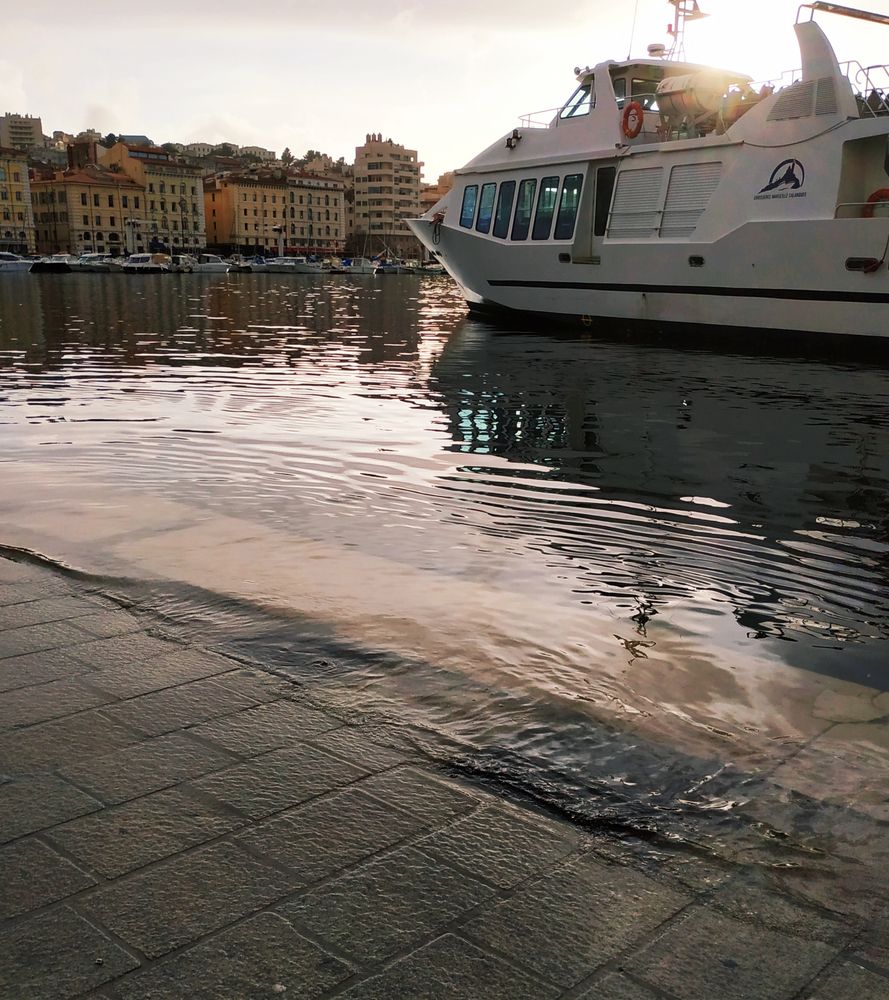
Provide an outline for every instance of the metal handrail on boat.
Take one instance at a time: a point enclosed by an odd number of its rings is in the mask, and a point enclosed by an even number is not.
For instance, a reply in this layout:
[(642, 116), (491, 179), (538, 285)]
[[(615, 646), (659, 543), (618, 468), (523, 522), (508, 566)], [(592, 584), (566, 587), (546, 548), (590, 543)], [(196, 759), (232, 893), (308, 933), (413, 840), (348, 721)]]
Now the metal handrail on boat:
[[(859, 219), (863, 217), (864, 210), (869, 207), (872, 209), (881, 208), (889, 209), (889, 202), (859, 201), (861, 202), (846, 202), (837, 204), (834, 215), (834, 219), (849, 218)], [(855, 210), (849, 214), (840, 214), (843, 209)], [(887, 214), (881, 213), (879, 218), (886, 218)]]

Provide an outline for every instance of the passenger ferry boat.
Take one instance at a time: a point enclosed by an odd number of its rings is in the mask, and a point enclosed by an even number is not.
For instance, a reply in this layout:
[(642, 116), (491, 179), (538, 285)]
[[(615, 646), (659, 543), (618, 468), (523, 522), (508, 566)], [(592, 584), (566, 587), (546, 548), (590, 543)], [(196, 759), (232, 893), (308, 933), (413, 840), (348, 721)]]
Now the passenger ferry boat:
[[(649, 57), (576, 69), (577, 88), (567, 102), (540, 126), (530, 117), (456, 172), (454, 188), (422, 218), (408, 221), (413, 232), (459, 283), (471, 310), (561, 316), (590, 325), (595, 318), (694, 325), (889, 337), (889, 204), (889, 70), (839, 62), (814, 15), (822, 11), (889, 25), (889, 17), (829, 3), (814, 2), (800, 7), (795, 27), (803, 66), (781, 85), (756, 86), (743, 74), (678, 61), (661, 46), (649, 46)], [(696, 0), (670, 0), (675, 9), (674, 38), (681, 37), (685, 19), (699, 13)]]

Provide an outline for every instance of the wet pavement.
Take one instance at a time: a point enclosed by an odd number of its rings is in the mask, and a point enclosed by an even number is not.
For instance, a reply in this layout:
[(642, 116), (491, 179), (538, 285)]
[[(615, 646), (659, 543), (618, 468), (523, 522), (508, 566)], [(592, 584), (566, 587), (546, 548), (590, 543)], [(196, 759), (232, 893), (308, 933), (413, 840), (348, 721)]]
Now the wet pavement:
[[(0, 998), (6, 1000), (197, 998), (321, 997), (372, 998), (581, 998), (588, 1000), (793, 1000), (884, 1000), (889, 994), (889, 916), (878, 888), (832, 906), (827, 892), (819, 904), (788, 887), (778, 864), (768, 866), (659, 839), (632, 838), (572, 823), (486, 786), (461, 780), (424, 756), (409, 729), (337, 705), (329, 688), (299, 683), (194, 642), (130, 601), (124, 584), (113, 588), (25, 560), (0, 559)], [(885, 832), (884, 820), (863, 813), (862, 830)]]

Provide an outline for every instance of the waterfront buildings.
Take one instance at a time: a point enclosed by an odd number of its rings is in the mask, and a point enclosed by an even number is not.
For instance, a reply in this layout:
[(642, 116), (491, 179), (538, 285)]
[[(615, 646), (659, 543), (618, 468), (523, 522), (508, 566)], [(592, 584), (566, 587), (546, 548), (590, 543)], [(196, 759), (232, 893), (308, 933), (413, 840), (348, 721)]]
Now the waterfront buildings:
[(376, 134), (367, 134), (365, 145), (356, 147), (354, 170), (354, 238), (358, 244), (364, 239), (370, 252), (389, 248), (398, 251), (417, 245), (404, 220), (419, 215), (422, 164), (418, 159), (417, 152)]
[(345, 242), (344, 182), (333, 178), (255, 168), (240, 172), (222, 173), (204, 180), (204, 207), (207, 224), (207, 243), (223, 252), (275, 251), (281, 242), (290, 253), (328, 255), (343, 253)]
[(78, 254), (86, 252), (122, 253), (126, 249), (138, 249), (136, 245), (128, 245), (128, 234), (141, 232), (145, 207), (141, 186), (120, 171), (114, 171), (83, 158), (69, 157), (71, 164), (67, 170), (47, 172), (31, 181), (31, 201), (36, 228), (36, 250), (40, 253), (68, 252)]
[(137, 241), (145, 246), (145, 250), (162, 246), (196, 252), (203, 250), (207, 244), (201, 172), (200, 168), (181, 163), (175, 156), (161, 147), (139, 145), (117, 142), (109, 150), (99, 149), (98, 162), (110, 170), (119, 172), (137, 184), (142, 190), (145, 203), (144, 214)]
[(7, 112), (0, 119), (0, 147), (26, 150), (35, 146), (42, 146), (44, 142), (41, 118), (28, 115), (23, 115)]
[(35, 251), (36, 237), (32, 208), (27, 157), (23, 152), (0, 145), (0, 250), (18, 253), (28, 253)]

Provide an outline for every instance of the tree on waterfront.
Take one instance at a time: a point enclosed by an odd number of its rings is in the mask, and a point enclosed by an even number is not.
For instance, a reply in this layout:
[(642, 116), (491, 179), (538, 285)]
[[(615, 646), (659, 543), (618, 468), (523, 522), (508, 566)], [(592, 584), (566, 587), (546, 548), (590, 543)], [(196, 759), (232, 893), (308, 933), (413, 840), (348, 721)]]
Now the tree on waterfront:
[(285, 168), (291, 166), (296, 159), (288, 147), (285, 147), (280, 157), (281, 161)]
[(118, 137), (113, 133), (108, 133), (100, 142), (99, 144), (106, 148), (110, 148), (114, 146), (118, 141)]

